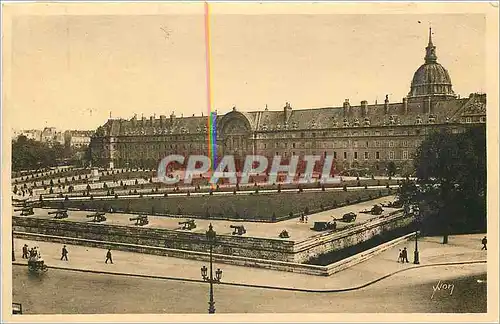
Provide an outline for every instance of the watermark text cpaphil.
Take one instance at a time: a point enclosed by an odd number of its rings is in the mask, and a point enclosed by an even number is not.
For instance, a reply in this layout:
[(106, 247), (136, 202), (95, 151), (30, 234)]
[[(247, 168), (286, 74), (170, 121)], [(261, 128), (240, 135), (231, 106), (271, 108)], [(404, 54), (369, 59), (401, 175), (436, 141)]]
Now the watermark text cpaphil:
[[(183, 182), (187, 184), (191, 183), (194, 177), (211, 171), (210, 183), (215, 184), (220, 179), (228, 179), (231, 184), (245, 184), (249, 183), (250, 177), (264, 174), (265, 173), (267, 177), (267, 183), (271, 184), (276, 183), (278, 176), (284, 178), (284, 183), (307, 183), (312, 181), (315, 173), (319, 175), (321, 184), (341, 183), (340, 177), (334, 175), (334, 156), (305, 155), (300, 162), (301, 171), (299, 176), (298, 170), (299, 160), (299, 156), (291, 156), (283, 165), (281, 156), (274, 156), (270, 162), (268, 157), (257, 155), (246, 155), (242, 170), (237, 170), (235, 157), (232, 155), (226, 155), (218, 159), (219, 163), (214, 170), (211, 170), (211, 159), (203, 155), (191, 155), (187, 158), (182, 155), (168, 155), (161, 160), (158, 167), (157, 172), (159, 180), (168, 184), (175, 184), (181, 180), (177, 177), (168, 176), (168, 166), (175, 163), (185, 165)], [(317, 171), (319, 167), (322, 171)]]

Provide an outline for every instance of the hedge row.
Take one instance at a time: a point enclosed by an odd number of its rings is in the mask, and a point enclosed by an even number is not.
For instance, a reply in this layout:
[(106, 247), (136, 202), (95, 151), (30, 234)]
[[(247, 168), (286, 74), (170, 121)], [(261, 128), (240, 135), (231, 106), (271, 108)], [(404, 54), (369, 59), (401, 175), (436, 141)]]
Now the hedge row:
[(77, 170), (57, 170), (49, 171), (49, 174), (41, 176), (37, 176), (41, 174), (22, 175), (20, 180), (15, 179), (13, 182), (16, 183), (20, 183), (46, 180), (50, 181), (50, 179), (55, 179), (67, 177), (71, 178), (73, 176), (77, 176), (81, 175), (90, 174), (90, 170), (86, 169), (79, 169)]
[[(69, 194), (47, 194), (42, 197), (63, 197), (67, 195), (68, 197), (83, 196), (87, 196), (91, 195), (95, 196), (104, 195), (112, 195), (116, 194), (121, 195), (128, 195), (159, 193), (172, 192), (175, 187), (171, 185), (167, 185), (163, 183), (147, 183), (135, 185), (133, 184), (124, 186), (105, 188), (92, 189), (89, 193), (84, 193), (87, 189), (81, 190), (77, 190)], [(358, 181), (354, 180), (352, 181), (347, 181), (337, 184), (329, 184), (324, 187), (327, 188), (335, 188), (360, 186), (363, 187), (379, 185), (383, 186), (399, 184), (399, 180), (362, 180)], [(296, 184), (269, 185), (247, 186), (237, 189), (239, 191), (253, 191), (258, 188), (259, 190), (282, 189), (295, 189), (322, 188), (321, 184), (317, 183), (305, 184), (300, 185)], [(228, 192), (232, 192), (236, 189), (233, 187), (224, 187), (216, 188), (215, 191)], [(193, 192), (193, 189), (189, 190), (179, 186), (175, 192), (180, 193), (184, 193)], [(201, 189), (194, 191), (209, 192), (209, 189)], [(196, 186), (194, 180), (192, 186)]]

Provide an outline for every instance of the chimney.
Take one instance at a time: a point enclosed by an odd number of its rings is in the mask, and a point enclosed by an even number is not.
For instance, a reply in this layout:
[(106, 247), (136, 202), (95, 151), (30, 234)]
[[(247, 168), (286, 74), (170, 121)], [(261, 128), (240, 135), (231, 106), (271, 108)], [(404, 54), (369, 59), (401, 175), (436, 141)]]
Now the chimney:
[(286, 123), (288, 120), (291, 114), (292, 110), (292, 109), (289, 102), (286, 102), (286, 104), (284, 108), (284, 122)]
[(404, 114), (408, 114), (408, 102), (406, 97), (404, 97), (403, 100)]
[(368, 101), (365, 100), (361, 101), (361, 112), (363, 117), (366, 117), (367, 115), (367, 102)]
[(389, 110), (389, 102), (388, 95), (386, 95), (384, 103), (384, 113), (387, 114), (388, 114)]
[(349, 99), (345, 99), (345, 102), (343, 104), (343, 112), (344, 116), (348, 116), (350, 112), (350, 108)]

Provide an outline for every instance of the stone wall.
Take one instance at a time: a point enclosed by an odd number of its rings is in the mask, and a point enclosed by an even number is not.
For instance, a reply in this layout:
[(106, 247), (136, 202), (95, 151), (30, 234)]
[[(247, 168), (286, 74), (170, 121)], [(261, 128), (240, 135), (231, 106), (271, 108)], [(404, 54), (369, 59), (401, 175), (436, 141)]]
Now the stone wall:
[[(411, 222), (411, 218), (398, 211), (391, 215), (380, 217), (366, 223), (360, 224), (339, 232), (328, 232), (316, 235), (300, 242), (296, 242), (280, 239), (270, 239), (240, 236), (218, 235), (214, 253), (222, 255), (240, 257), (251, 259), (259, 259), (298, 263), (303, 263), (322, 254), (346, 248), (367, 240), (383, 232), (388, 232), (407, 225)], [(169, 249), (198, 252), (208, 252), (208, 245), (204, 234), (155, 228), (148, 228), (53, 220), (54, 219), (41, 219), (33, 217), (13, 216), (13, 225), (16, 232), (30, 233), (87, 240)]]
[(294, 262), (302, 263), (326, 253), (337, 250), (341, 250), (355, 245), (368, 240), (384, 232), (390, 232), (396, 229), (407, 226), (412, 222), (412, 217), (404, 215), (402, 211), (396, 211), (390, 214), (375, 218), (365, 223), (354, 226), (339, 232), (328, 232), (320, 234), (298, 243), (294, 244), (293, 248), (294, 256)]
[[(19, 232), (34, 233), (55, 236), (110, 242), (183, 250), (204, 252), (208, 251), (208, 245), (204, 234), (155, 228), (147, 228), (113, 225), (41, 219), (33, 217), (13, 216), (13, 222), (14, 230)], [(218, 235), (216, 244), (214, 248), (214, 253), (239, 256), (285, 261), (293, 260), (293, 242), (279, 239), (270, 239), (239, 236)]]

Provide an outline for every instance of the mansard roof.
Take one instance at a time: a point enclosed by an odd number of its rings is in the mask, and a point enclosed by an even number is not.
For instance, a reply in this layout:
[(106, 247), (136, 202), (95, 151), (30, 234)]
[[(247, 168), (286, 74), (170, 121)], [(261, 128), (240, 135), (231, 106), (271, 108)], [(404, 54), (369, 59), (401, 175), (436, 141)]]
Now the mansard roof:
[[(244, 112), (232, 111), (224, 115), (217, 115), (217, 128), (232, 118), (246, 118), (252, 131), (262, 132), (269, 131), (304, 130), (350, 127), (402, 125), (416, 125), (419, 119), (422, 124), (430, 123), (441, 124), (449, 122), (459, 122), (463, 116), (480, 115), (486, 115), (486, 94), (471, 94), (468, 98), (439, 100), (431, 101), (431, 108), (429, 113), (427, 99), (419, 101), (410, 101), (387, 104), (387, 112), (385, 103), (366, 105), (365, 114), (361, 105), (351, 106), (347, 109), (343, 107), (329, 107), (306, 109), (293, 109), (289, 106), (283, 110), (275, 111), (269, 110)], [(207, 116), (177, 117), (173, 115), (169, 117), (135, 119), (135, 117), (129, 120), (119, 119), (111, 119), (97, 131), (97, 135), (125, 136), (173, 134), (179, 135), (186, 134), (203, 134), (207, 132), (208, 122)]]

